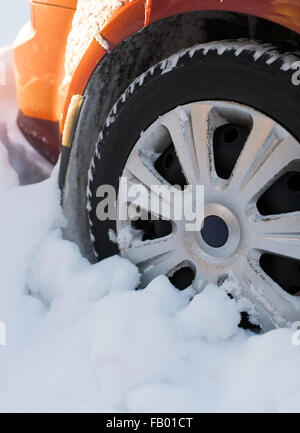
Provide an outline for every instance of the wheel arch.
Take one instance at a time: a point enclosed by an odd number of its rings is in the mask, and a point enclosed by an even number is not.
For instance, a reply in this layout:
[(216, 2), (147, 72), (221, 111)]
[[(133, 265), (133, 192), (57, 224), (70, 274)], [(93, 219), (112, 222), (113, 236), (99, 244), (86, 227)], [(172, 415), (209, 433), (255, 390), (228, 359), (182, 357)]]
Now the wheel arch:
[[(115, 103), (135, 79), (156, 64), (183, 48), (195, 45), (199, 39), (202, 43), (203, 34), (207, 35), (198, 24), (199, 17), (205, 22), (204, 15), (207, 19), (206, 26), (212, 31), (211, 20), (215, 21), (214, 25), (219, 29), (220, 19), (227, 30), (229, 35), (235, 39), (241, 36), (246, 37), (260, 32), (260, 20), (256, 19), (254, 23), (247, 16), (229, 13), (193, 12), (193, 13), (177, 15), (160, 21), (135, 34), (123, 42), (100, 62), (88, 82), (83, 94), (83, 102), (70, 151), (70, 158), (64, 168), (66, 172), (62, 174), (63, 204), (68, 222), (64, 232), (65, 238), (74, 241), (80, 246), (82, 253), (92, 261), (96, 260), (89, 237), (89, 229), (87, 213), (82, 211), (86, 206), (87, 181), (89, 176), (87, 174), (90, 163), (95, 152), (95, 146), (99, 139), (99, 134), (105, 124), (107, 117)], [(174, 28), (181, 29), (186, 38), (173, 38)], [(272, 32), (277, 33), (279, 28), (269, 23), (268, 34), (272, 39)], [(280, 32), (287, 37), (291, 35), (288, 30), (280, 27)], [(149, 48), (145, 42), (145, 34), (151, 42)], [(161, 44), (160, 36), (164, 33), (164, 44)], [(135, 62), (137, 53), (139, 53), (139, 62)], [(191, 33), (184, 32), (187, 27)], [(221, 35), (223, 35), (224, 26), (222, 26)], [(237, 25), (232, 26), (233, 19)], [(237, 33), (233, 36), (232, 29)], [(211, 39), (216, 35), (212, 32)], [(198, 27), (198, 34), (194, 31)], [(80, 196), (82, 201), (78, 203)]]
[[(97, 66), (102, 62), (103, 58), (109, 56), (113, 62), (113, 52), (120, 48), (127, 51), (134, 38), (142, 36), (143, 44), (149, 47), (155, 42), (158, 54), (149, 53), (144, 49), (139, 54), (140, 63), (154, 64), (171, 53), (171, 44), (163, 43), (165, 53), (158, 49), (158, 44), (153, 40), (165, 35), (167, 24), (171, 22), (180, 21), (178, 29), (173, 28), (172, 38), (176, 49), (187, 48), (186, 41), (191, 40), (190, 44), (202, 43), (209, 41), (244, 37), (269, 42), (276, 40), (285, 40), (300, 41), (300, 5), (291, 0), (288, 5), (280, 1), (275, 4), (269, 0), (255, 0), (251, 2), (241, 2), (234, 0), (227, 0), (226, 5), (210, 0), (189, 0), (185, 2), (178, 0), (135, 0), (125, 2), (124, 6), (115, 11), (110, 20), (101, 32), (101, 36), (107, 43), (109, 47), (108, 51), (94, 39), (82, 57), (76, 69), (68, 86), (61, 87), (59, 94), (58, 112), (60, 113), (60, 123), (62, 131), (72, 96), (76, 94), (83, 94), (90, 79), (97, 70)], [(211, 22), (215, 18), (231, 24), (222, 28), (220, 34), (220, 27), (214, 26), (200, 37), (196, 31), (196, 36), (192, 38), (188, 27), (184, 27), (184, 23), (188, 21), (194, 23), (199, 20), (202, 27), (207, 27), (207, 22)], [(132, 61), (133, 70), (136, 57)], [(132, 60), (124, 57), (125, 62)]]

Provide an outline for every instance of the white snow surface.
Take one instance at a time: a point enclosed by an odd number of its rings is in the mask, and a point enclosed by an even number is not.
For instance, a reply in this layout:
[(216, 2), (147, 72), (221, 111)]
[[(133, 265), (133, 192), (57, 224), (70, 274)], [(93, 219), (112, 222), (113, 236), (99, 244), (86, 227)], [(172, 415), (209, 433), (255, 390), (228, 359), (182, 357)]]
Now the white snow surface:
[[(41, 174), (42, 160), (23, 142), (24, 155), (23, 165), (31, 164), (36, 179), (25, 177), (22, 187), (12, 164), (18, 155), (16, 170), (22, 172), (20, 153), (12, 153), (9, 160), (7, 145), (0, 141), (0, 322), (5, 323), (7, 344), (0, 347), (0, 412), (34, 412), (38, 411), (79, 412), (166, 412), (240, 411), (279, 412), (300, 411), (300, 347), (292, 344), (293, 330), (283, 329), (256, 336), (239, 328), (239, 308), (235, 301), (226, 295), (225, 288), (209, 284), (202, 293), (195, 296), (191, 290), (177, 291), (164, 276), (158, 277), (143, 291), (135, 290), (139, 280), (139, 273), (135, 266), (117, 256), (92, 265), (82, 257), (77, 246), (62, 239), (61, 230), (65, 222), (60, 205), (60, 196), (57, 185), (57, 166), (48, 179), (32, 184)], [(20, 149), (19, 134), (14, 126), (15, 112), (7, 107), (16, 107), (13, 98), (4, 98), (0, 88), (1, 116), (6, 112), (3, 128), (10, 131), (10, 147)], [(5, 52), (2, 57), (10, 61), (11, 53)]]

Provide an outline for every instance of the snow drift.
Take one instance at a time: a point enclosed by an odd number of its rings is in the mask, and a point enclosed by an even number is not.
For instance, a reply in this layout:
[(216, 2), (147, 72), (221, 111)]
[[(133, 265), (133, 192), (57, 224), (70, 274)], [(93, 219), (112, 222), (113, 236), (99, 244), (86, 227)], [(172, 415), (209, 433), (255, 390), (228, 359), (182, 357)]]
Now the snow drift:
[[(57, 167), (45, 181), (49, 167), (26, 144), (14, 126), (16, 107), (14, 100), (1, 94), (0, 177), (0, 322), (5, 323), (7, 344), (0, 346), (0, 412), (52, 411), (61, 412), (142, 411), (197, 411), (277, 411), (300, 411), (300, 347), (292, 344), (293, 330), (283, 329), (256, 336), (237, 327), (240, 317), (238, 305), (227, 296), (224, 288), (209, 284), (202, 293), (195, 296), (191, 288), (179, 293), (164, 276), (158, 277), (143, 291), (135, 290), (139, 280), (139, 273), (135, 266), (120, 257), (114, 257), (93, 265), (82, 257), (76, 245), (62, 239), (61, 230), (65, 223), (60, 204), (60, 195), (57, 185)], [(11, 54), (7, 51), (1, 56), (9, 63)]]

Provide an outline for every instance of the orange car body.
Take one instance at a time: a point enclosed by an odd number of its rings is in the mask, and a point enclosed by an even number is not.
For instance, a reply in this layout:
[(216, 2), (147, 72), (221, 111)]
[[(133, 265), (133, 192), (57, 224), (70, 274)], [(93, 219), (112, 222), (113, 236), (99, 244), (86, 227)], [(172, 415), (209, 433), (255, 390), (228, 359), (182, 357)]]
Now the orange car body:
[[(83, 93), (87, 83), (96, 66), (107, 53), (106, 49), (94, 39), (85, 51), (67, 81), (66, 79), (65, 60), (68, 37), (72, 28), (72, 21), (77, 8), (77, 0), (31, 0), (32, 26), (26, 37), (16, 42), (15, 51), (15, 72), (17, 93), (20, 112), (18, 122), (23, 133), (35, 147), (51, 161), (55, 163), (60, 151), (61, 137), (70, 101), (73, 95)], [(123, 5), (113, 12), (101, 30), (101, 35), (108, 44), (110, 51), (126, 38), (151, 23), (176, 14), (199, 10), (224, 11), (242, 13), (262, 18), (281, 25), (300, 34), (300, 0), (133, 0), (123, 2)]]

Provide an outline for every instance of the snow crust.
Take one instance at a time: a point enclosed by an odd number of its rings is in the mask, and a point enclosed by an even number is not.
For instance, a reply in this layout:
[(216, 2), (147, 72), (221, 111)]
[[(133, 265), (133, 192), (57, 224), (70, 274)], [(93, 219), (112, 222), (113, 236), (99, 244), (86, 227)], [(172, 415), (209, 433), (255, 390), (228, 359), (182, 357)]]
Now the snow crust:
[(109, 46), (107, 42), (101, 35), (101, 31), (108, 21), (112, 14), (124, 4), (124, 0), (78, 0), (77, 9), (73, 18), (72, 29), (69, 36), (66, 50), (65, 67), (66, 76), (65, 77), (65, 83), (69, 81), (72, 73), (78, 65), (82, 57), (94, 38), (104, 49), (109, 50)]
[[(7, 146), (0, 140), (0, 322), (5, 323), (7, 332), (7, 346), (0, 346), (0, 411), (106, 412), (111, 411), (139, 412), (248, 411), (271, 412), (300, 411), (300, 346), (292, 345), (293, 329), (283, 329), (256, 336), (238, 328), (240, 306), (226, 295), (229, 282), (220, 287), (209, 284), (201, 294), (195, 295), (191, 288), (179, 293), (165, 276), (160, 276), (143, 291), (135, 291), (140, 275), (135, 266), (118, 256), (93, 265), (82, 257), (76, 245), (62, 239), (61, 230), (65, 222), (60, 205), (60, 195), (57, 185), (57, 166), (47, 180), (33, 184), (34, 179), (24, 179), (25, 186), (19, 185), (20, 156), (14, 171), (12, 164), (19, 153), (8, 155)], [(11, 146), (20, 147), (18, 132), (14, 131), (14, 110), (2, 123), (9, 132)], [(25, 166), (40, 167), (41, 160), (23, 143)], [(37, 169), (35, 182), (41, 173)]]
[(268, 55), (268, 60), (266, 60), (266, 64), (270, 65), (280, 58), (282, 58), (281, 70), (286, 71), (292, 68), (293, 63), (299, 58), (292, 54), (281, 55), (271, 43), (260, 43), (243, 39), (240, 39), (235, 41), (217, 41), (200, 44), (188, 49), (185, 49), (178, 53), (170, 57), (166, 61), (162, 62), (161, 68), (163, 74), (171, 71), (177, 66), (179, 59), (188, 53), (191, 59), (197, 51), (202, 50), (204, 55), (206, 55), (211, 51), (217, 51), (217, 54), (221, 56), (227, 51), (234, 50), (235, 56), (239, 56), (242, 52), (247, 51), (252, 53), (254, 61), (258, 61), (263, 55)]

